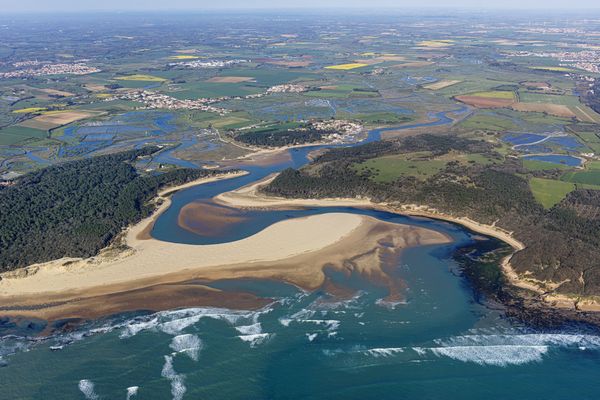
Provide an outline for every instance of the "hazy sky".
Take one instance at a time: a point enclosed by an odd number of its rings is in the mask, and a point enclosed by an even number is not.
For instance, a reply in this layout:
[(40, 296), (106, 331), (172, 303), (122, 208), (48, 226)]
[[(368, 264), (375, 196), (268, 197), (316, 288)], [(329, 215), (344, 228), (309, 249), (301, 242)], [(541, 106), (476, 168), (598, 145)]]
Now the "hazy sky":
[(379, 7), (383, 8), (430, 7), (487, 9), (485, 8), (520, 8), (546, 10), (551, 9), (600, 9), (600, 0), (453, 0), (50, 0), (0, 0), (0, 12), (45, 11), (82, 11), (105, 10), (134, 10), (138, 11), (169, 10), (249, 9), (316, 8), (365, 8), (373, 10)]

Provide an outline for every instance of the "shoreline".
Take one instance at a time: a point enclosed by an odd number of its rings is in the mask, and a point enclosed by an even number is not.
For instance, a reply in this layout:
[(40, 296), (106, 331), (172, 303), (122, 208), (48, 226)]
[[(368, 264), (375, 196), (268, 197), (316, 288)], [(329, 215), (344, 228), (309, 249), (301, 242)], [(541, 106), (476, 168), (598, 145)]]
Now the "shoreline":
[(407, 247), (448, 242), (448, 237), (436, 231), (407, 225), (386, 223), (370, 217), (347, 213), (330, 213), (280, 221), (247, 238), (232, 242), (212, 245), (193, 245), (165, 242), (148, 237), (156, 218), (172, 204), (168, 196), (179, 190), (199, 184), (236, 177), (246, 172), (239, 172), (202, 179), (161, 190), (155, 201), (162, 202), (152, 215), (125, 230), (120, 237), (120, 244), (128, 247), (124, 250), (111, 245), (90, 259), (64, 258), (2, 274), (0, 285), (1, 315), (13, 317), (37, 317), (48, 320), (92, 318), (120, 312), (144, 309), (158, 310), (189, 306), (225, 304), (230, 307), (259, 307), (267, 300), (245, 292), (225, 292), (209, 287), (203, 283), (226, 279), (275, 279), (309, 290), (328, 286), (328, 268), (347, 272), (348, 265), (353, 265), (356, 272), (388, 286), (396, 297), (400, 295), (378, 256), (387, 250), (382, 242), (394, 244), (393, 249), (398, 252)]
[[(134, 227), (141, 224), (145, 224), (145, 228), (138, 233), (137, 238), (140, 239), (147, 239), (152, 238), (150, 234), (154, 226), (155, 221), (170, 207), (172, 203), (171, 196), (180, 191), (185, 189), (204, 184), (248, 175), (248, 171), (236, 171), (234, 172), (226, 172), (210, 177), (204, 177), (179, 185), (171, 186), (163, 188), (152, 201), (155, 205), (160, 202), (160, 205), (153, 211), (151, 215), (143, 219), (137, 223), (126, 228), (124, 231), (122, 236), (127, 236)], [(111, 246), (110, 244), (107, 248)]]
[[(246, 170), (197, 179), (188, 183), (162, 189), (152, 201), (160, 204), (150, 216), (125, 229), (114, 242), (93, 258), (64, 258), (0, 274), (0, 315), (12, 317), (40, 317), (47, 320), (66, 318), (93, 318), (121, 312), (147, 309), (156, 310), (203, 305), (253, 308), (263, 306), (267, 300), (245, 292), (225, 292), (209, 287), (203, 283), (226, 279), (254, 279), (277, 280), (308, 290), (320, 288), (344, 291), (328, 282), (325, 266), (335, 265), (341, 270), (368, 254), (381, 254), (380, 239), (384, 237), (399, 246), (392, 251), (396, 256), (405, 248), (420, 245), (446, 243), (450, 239), (438, 231), (401, 224), (392, 224), (369, 217), (348, 213), (321, 214), (278, 222), (251, 236), (237, 241), (213, 245), (190, 245), (158, 241), (149, 235), (157, 218), (172, 205), (170, 196), (180, 190), (202, 184), (246, 175)], [(428, 218), (457, 224), (475, 232), (498, 239), (512, 247), (513, 252), (501, 261), (502, 272), (513, 287), (540, 294), (539, 303), (552, 310), (597, 311), (600, 307), (594, 301), (582, 303), (586, 308), (576, 306), (573, 299), (556, 295), (550, 297), (532, 282), (519, 278), (510, 265), (510, 258), (525, 246), (505, 230), (468, 219), (444, 214), (423, 206), (379, 204), (366, 199), (337, 198), (321, 199), (290, 199), (265, 195), (258, 189), (275, 178), (275, 174), (232, 191), (220, 194), (211, 200), (216, 204), (241, 209), (280, 209), (342, 206), (373, 209), (411, 216)], [(378, 259), (370, 259), (370, 263), (359, 262), (355, 267), (365, 278), (385, 282), (395, 298), (399, 296), (399, 285), (390, 283), (393, 279), (385, 271)], [(335, 227), (324, 233), (323, 227)], [(241, 256), (230, 256), (242, 252)]]
[(559, 309), (589, 312), (600, 312), (600, 302), (592, 298), (585, 298), (552, 293), (548, 293), (542, 282), (538, 284), (535, 280), (519, 276), (510, 263), (513, 256), (519, 251), (525, 249), (525, 245), (513, 236), (512, 233), (496, 226), (483, 224), (465, 217), (458, 217), (442, 213), (428, 207), (414, 204), (394, 205), (373, 202), (369, 199), (339, 198), (311, 199), (291, 199), (282, 197), (268, 196), (259, 191), (260, 187), (266, 185), (275, 178), (276, 173), (263, 179), (233, 191), (220, 194), (214, 198), (216, 203), (227, 206), (240, 208), (259, 209), (295, 207), (323, 207), (344, 206), (371, 209), (390, 212), (403, 215), (428, 218), (457, 224), (477, 233), (496, 238), (510, 246), (514, 250), (509, 255), (503, 258), (500, 264), (503, 274), (513, 287), (533, 292), (540, 297), (547, 306)]

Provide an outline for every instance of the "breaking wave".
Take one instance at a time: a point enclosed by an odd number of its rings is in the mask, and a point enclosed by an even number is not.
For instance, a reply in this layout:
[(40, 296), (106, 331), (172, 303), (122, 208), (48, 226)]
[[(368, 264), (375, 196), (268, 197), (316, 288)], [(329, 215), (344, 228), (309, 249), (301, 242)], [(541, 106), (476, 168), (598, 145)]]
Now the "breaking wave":
[(184, 384), (184, 375), (176, 373), (173, 367), (173, 356), (164, 356), (165, 360), (165, 363), (162, 369), (161, 376), (169, 380), (171, 384), (171, 392), (173, 400), (182, 400), (184, 395), (187, 390)]
[(481, 365), (491, 365), (504, 367), (510, 365), (519, 365), (534, 362), (540, 362), (544, 354), (548, 353), (548, 346), (531, 346), (509, 345), (491, 345), (489, 346), (454, 346), (433, 348), (429, 349), (433, 354), (440, 356), (445, 356), (459, 361), (475, 363)]
[(262, 331), (262, 326), (260, 322), (255, 322), (254, 324), (242, 326), (236, 326), (235, 329), (242, 334), (238, 336), (241, 340), (250, 344), (250, 347), (255, 347), (267, 341), (273, 335)]
[(268, 333), (260, 333), (256, 334), (242, 335), (238, 336), (242, 341), (250, 343), (250, 347), (255, 347), (267, 341), (272, 335)]
[(83, 379), (79, 381), (78, 387), (79, 389), (83, 394), (87, 400), (98, 400), (99, 396), (95, 393), (94, 388), (94, 384), (91, 380)]
[(403, 348), (373, 348), (366, 350), (367, 355), (368, 354), (377, 357), (388, 357), (401, 353), (402, 353), (406, 350)]
[(156, 313), (149, 319), (141, 319), (139, 318), (124, 325), (120, 338), (126, 338), (134, 336), (140, 332), (146, 330), (157, 330), (172, 335), (177, 335), (185, 329), (197, 323), (203, 318), (207, 318), (224, 321), (232, 325), (237, 323), (241, 319), (251, 318), (258, 312), (239, 311), (220, 308), (189, 308), (186, 309), (167, 311)]
[(255, 323), (255, 324), (243, 326), (238, 326), (234, 328), (240, 333), (244, 335), (258, 334), (262, 333), (262, 328), (261, 323)]
[(526, 334), (505, 334), (467, 335), (452, 337), (448, 339), (439, 339), (434, 342), (439, 346), (423, 349), (421, 351), (429, 351), (437, 356), (442, 356), (465, 362), (470, 362), (482, 365), (504, 366), (513, 365), (520, 365), (533, 362), (540, 362), (550, 349), (575, 349), (579, 350), (590, 349), (600, 349), (600, 337), (591, 335), (560, 333), (528, 333)]
[(600, 348), (600, 336), (580, 334), (556, 333), (531, 333), (527, 334), (494, 334), (478, 335), (478, 334), (458, 336), (443, 340), (439, 339), (434, 342), (449, 346), (460, 345), (466, 346), (471, 345), (508, 345), (533, 346), (546, 345), (558, 347), (577, 347)]
[(185, 354), (193, 360), (198, 362), (199, 352), (203, 347), (203, 343), (196, 335), (190, 334), (184, 334), (173, 337), (173, 338), (169, 347), (177, 353), (181, 353)]
[(137, 395), (138, 393), (139, 387), (137, 386), (131, 386), (131, 387), (126, 388), (127, 394), (126, 400), (130, 400), (132, 397)]
[(328, 356), (336, 356), (342, 354), (352, 355), (360, 354), (372, 357), (391, 357), (403, 354), (403, 359), (413, 358), (423, 359), (429, 356), (444, 357), (463, 362), (473, 363), (481, 365), (505, 367), (512, 365), (521, 365), (534, 362), (541, 362), (551, 349), (556, 349), (582, 351), (593, 350), (600, 350), (600, 337), (592, 335), (561, 333), (519, 333), (515, 334), (476, 334), (451, 337), (446, 339), (437, 339), (433, 341), (434, 346), (420, 347), (387, 347), (364, 349), (366, 348), (354, 348), (347, 350), (325, 350), (324, 354)]

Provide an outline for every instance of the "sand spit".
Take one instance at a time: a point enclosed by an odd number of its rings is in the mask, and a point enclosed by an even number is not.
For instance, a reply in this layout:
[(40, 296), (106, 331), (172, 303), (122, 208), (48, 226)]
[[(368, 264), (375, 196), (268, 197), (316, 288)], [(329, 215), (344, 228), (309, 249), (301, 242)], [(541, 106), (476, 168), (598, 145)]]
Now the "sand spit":
[(235, 242), (213, 245), (191, 245), (165, 242), (154, 239), (139, 238), (139, 234), (154, 220), (148, 219), (132, 227), (127, 234), (126, 243), (132, 250), (129, 254), (112, 259), (99, 257), (75, 260), (60, 260), (34, 266), (36, 272), (22, 277), (11, 278), (11, 274), (6, 274), (0, 282), (0, 296), (29, 295), (77, 290), (82, 292), (98, 286), (123, 284), (135, 280), (154, 278), (187, 270), (244, 263), (264, 263), (288, 258), (327, 247), (339, 241), (361, 225), (363, 221), (360, 216), (349, 214), (328, 214), (323, 215), (284, 221), (273, 225), (251, 237)]
[(273, 279), (285, 281), (309, 290), (327, 286), (333, 289), (336, 284), (327, 278), (327, 271), (341, 270), (348, 274), (358, 274), (388, 288), (391, 298), (400, 298), (402, 283), (386, 272), (385, 260), (409, 246), (449, 242), (448, 238), (441, 233), (417, 227), (386, 223), (369, 217), (352, 214), (334, 213), (282, 221), (272, 225), (252, 236), (235, 242), (211, 245), (192, 245), (164, 242), (151, 238), (149, 234), (156, 218), (170, 206), (169, 195), (186, 187), (241, 175), (240, 173), (208, 178), (161, 191), (157, 199), (160, 205), (152, 216), (129, 228), (123, 235), (123, 243), (128, 247), (126, 251), (106, 250), (97, 256), (85, 259), (62, 259), (32, 266), (0, 275), (0, 315), (36, 317), (52, 320), (67, 318), (90, 318), (138, 309), (157, 310), (178, 307), (203, 305), (254, 308), (263, 306), (268, 299), (262, 299), (247, 293), (226, 293), (206, 286), (207, 282), (223, 279), (248, 278)]
[(37, 317), (49, 320), (64, 318), (91, 318), (118, 312), (141, 309), (153, 310), (194, 305), (224, 305), (252, 308), (264, 305), (264, 300), (245, 293), (226, 294), (202, 284), (207, 282), (224, 279), (253, 278), (282, 280), (309, 290), (322, 287), (327, 280), (326, 269), (342, 270), (347, 274), (356, 274), (388, 288), (394, 299), (400, 297), (401, 282), (387, 273), (384, 266), (385, 256), (410, 246), (449, 242), (446, 236), (438, 232), (417, 227), (387, 223), (368, 217), (351, 214), (332, 213), (279, 222), (252, 236), (235, 242), (213, 245), (185, 245), (138, 238), (139, 234), (151, 220), (130, 228), (126, 241), (133, 251), (121, 257), (102, 259), (102, 257), (66, 262), (62, 260), (37, 266), (35, 272), (20, 278), (4, 278), (0, 283), (0, 314), (7, 315)]
[(517, 274), (510, 262), (514, 253), (524, 249), (525, 245), (517, 239), (509, 232), (497, 226), (483, 224), (468, 218), (451, 216), (425, 206), (412, 204), (396, 205), (381, 203), (375, 203), (367, 199), (332, 198), (328, 199), (295, 199), (267, 196), (259, 191), (260, 187), (267, 184), (275, 178), (275, 174), (264, 179), (231, 192), (221, 194), (215, 198), (215, 202), (227, 206), (241, 208), (279, 208), (343, 206), (369, 208), (392, 212), (400, 214), (441, 220), (459, 224), (475, 232), (498, 239), (508, 244), (514, 249), (513, 253), (502, 260), (501, 265), (504, 274), (513, 286), (537, 293), (541, 299), (554, 307), (587, 311), (600, 311), (600, 302), (593, 298), (583, 298), (548, 292), (548, 283), (536, 281), (528, 277)]

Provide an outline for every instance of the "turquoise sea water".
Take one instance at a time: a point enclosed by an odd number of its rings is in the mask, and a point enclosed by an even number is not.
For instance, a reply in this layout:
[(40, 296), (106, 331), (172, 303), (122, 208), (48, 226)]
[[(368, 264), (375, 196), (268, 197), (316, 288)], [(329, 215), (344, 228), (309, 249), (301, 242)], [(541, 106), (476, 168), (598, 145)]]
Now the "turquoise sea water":
[[(600, 393), (600, 335), (581, 327), (567, 327), (560, 331), (539, 331), (509, 322), (498, 309), (481, 303), (451, 257), (455, 250), (466, 246), (476, 251), (491, 250), (501, 245), (444, 222), (405, 217), (383, 212), (345, 208), (249, 213), (249, 221), (217, 238), (200, 237), (178, 227), (175, 219), (182, 206), (240, 186), (289, 165), (298, 166), (305, 162), (308, 148), (292, 152), (292, 161), (281, 165), (251, 168), (248, 176), (192, 188), (175, 194), (172, 208), (158, 220), (152, 235), (165, 240), (198, 243), (225, 242), (245, 237), (277, 221), (303, 215), (335, 211), (367, 214), (387, 221), (420, 225), (446, 233), (454, 239), (452, 244), (416, 247), (405, 251), (393, 271), (407, 283), (406, 303), (383, 303), (386, 292), (359, 279), (332, 275), (331, 280), (356, 290), (354, 297), (341, 301), (321, 292), (307, 293), (282, 283), (250, 280), (214, 282), (213, 287), (228, 291), (244, 291), (275, 299), (271, 304), (257, 311), (232, 310), (213, 308), (192, 308), (153, 313), (136, 313), (108, 318), (44, 340), (22, 337), (27, 331), (35, 331), (42, 322), (32, 321), (13, 327), (9, 321), (0, 320), (1, 336), (0, 399), (484, 399), (596, 399)], [(378, 132), (373, 132), (369, 140), (376, 140)]]

